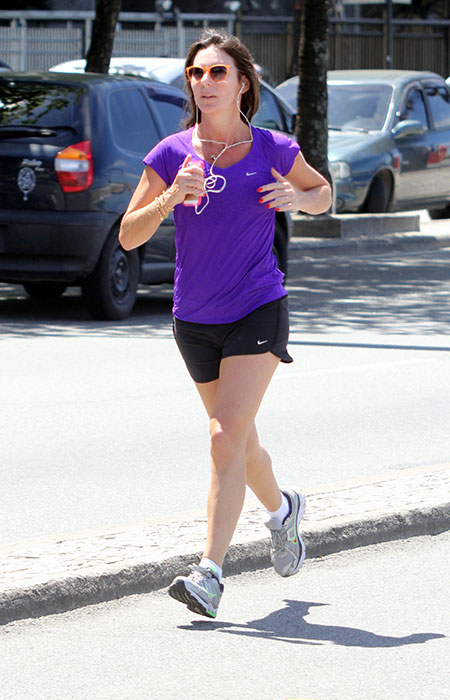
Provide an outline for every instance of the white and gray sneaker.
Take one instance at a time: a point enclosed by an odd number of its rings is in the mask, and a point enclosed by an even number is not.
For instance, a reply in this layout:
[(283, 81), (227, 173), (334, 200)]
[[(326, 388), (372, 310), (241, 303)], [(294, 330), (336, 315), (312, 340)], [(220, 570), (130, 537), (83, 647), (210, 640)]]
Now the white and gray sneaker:
[(270, 545), (271, 553), (271, 559), (274, 569), (280, 576), (287, 577), (296, 574), (302, 565), (305, 557), (305, 545), (299, 533), (299, 528), (300, 522), (304, 514), (306, 500), (303, 494), (290, 490), (282, 490), (288, 500), (290, 505), (290, 510), (282, 524), (279, 520), (273, 519), (269, 519), (265, 524), (269, 529), (271, 533), (271, 541)]
[(190, 611), (209, 617), (216, 618), (218, 608), (223, 592), (224, 586), (219, 581), (211, 569), (198, 566), (200, 565), (190, 564), (191, 573), (187, 576), (177, 576), (169, 587), (168, 591), (169, 595), (180, 602), (184, 603)]

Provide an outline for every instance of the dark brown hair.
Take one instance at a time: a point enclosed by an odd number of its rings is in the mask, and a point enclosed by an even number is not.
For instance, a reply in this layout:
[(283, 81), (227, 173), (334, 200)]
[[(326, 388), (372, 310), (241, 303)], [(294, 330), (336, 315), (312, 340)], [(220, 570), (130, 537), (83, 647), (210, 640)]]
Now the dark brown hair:
[[(250, 84), (248, 90), (242, 94), (241, 103), (241, 110), (250, 122), (259, 107), (259, 81), (252, 57), (248, 49), (237, 37), (223, 33), (215, 29), (206, 29), (199, 40), (193, 43), (189, 48), (185, 64), (186, 68), (192, 65), (196, 55), (199, 51), (212, 46), (216, 46), (227, 53), (234, 59), (238, 72), (248, 78)], [(186, 120), (186, 129), (196, 124), (196, 117), (198, 113), (198, 122), (201, 122), (201, 110), (197, 109), (190, 83), (186, 77), (187, 89), (190, 104), (188, 116)], [(241, 120), (245, 121), (241, 114)]]

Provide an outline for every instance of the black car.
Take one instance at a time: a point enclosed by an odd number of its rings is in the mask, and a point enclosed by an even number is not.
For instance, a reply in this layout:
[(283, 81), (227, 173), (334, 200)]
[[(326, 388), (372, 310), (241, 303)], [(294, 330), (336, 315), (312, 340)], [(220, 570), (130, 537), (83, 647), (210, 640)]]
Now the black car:
[[(62, 294), (68, 286), (81, 286), (84, 298), (93, 317), (100, 319), (117, 319), (126, 317), (133, 308), (139, 283), (154, 284), (173, 281), (175, 254), (173, 216), (167, 219), (148, 243), (133, 251), (124, 251), (117, 240), (120, 221), (142, 172), (144, 155), (165, 136), (182, 128), (186, 97), (180, 90), (167, 84), (134, 77), (60, 73), (8, 73), (0, 76), (0, 282), (22, 283), (30, 296), (44, 299)], [(274, 249), (281, 269), (286, 270), (290, 218), (281, 212), (277, 220)]]

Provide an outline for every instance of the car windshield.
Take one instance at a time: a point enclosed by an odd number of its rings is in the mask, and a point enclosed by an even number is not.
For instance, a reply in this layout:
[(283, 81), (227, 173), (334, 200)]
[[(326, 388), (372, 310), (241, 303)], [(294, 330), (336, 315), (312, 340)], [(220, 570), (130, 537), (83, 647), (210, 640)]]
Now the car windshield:
[(384, 84), (372, 84), (366, 85), (359, 83), (328, 83), (328, 124), (331, 129), (351, 129), (367, 131), (382, 129), (385, 123), (392, 94), (392, 87)]
[(73, 124), (77, 121), (76, 117), (80, 110), (80, 105), (86, 89), (76, 86), (53, 85), (43, 82), (26, 82), (1, 79), (0, 84), (0, 126), (17, 126), (62, 127)]

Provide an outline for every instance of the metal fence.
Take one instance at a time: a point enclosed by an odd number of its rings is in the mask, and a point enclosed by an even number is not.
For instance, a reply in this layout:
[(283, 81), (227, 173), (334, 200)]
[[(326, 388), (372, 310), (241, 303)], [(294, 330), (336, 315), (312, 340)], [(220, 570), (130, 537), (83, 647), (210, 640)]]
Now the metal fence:
[[(113, 56), (185, 56), (188, 47), (199, 35), (202, 29), (210, 26), (224, 29), (231, 33), (238, 33), (251, 50), (257, 63), (263, 66), (275, 84), (288, 77), (295, 51), (293, 17), (238, 17), (232, 14), (222, 15), (209, 15), (179, 14), (173, 18), (163, 18), (156, 14), (121, 13), (115, 36)], [(56, 63), (83, 57), (89, 48), (94, 12), (72, 12), (0, 11), (0, 58), (17, 70), (45, 70)], [(450, 74), (450, 21), (405, 21), (393, 20), (393, 67), (403, 69), (432, 70), (446, 77)], [(329, 23), (329, 69), (368, 68), (383, 68), (386, 64), (387, 38), (383, 20), (340, 19), (332, 18)]]
[[(393, 20), (393, 46), (392, 67), (397, 69), (433, 71), (445, 77), (450, 76), (450, 21)], [(329, 69), (368, 68), (382, 68), (386, 67), (387, 41), (387, 33), (384, 21), (375, 19), (362, 21), (331, 21), (329, 31)]]

